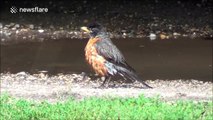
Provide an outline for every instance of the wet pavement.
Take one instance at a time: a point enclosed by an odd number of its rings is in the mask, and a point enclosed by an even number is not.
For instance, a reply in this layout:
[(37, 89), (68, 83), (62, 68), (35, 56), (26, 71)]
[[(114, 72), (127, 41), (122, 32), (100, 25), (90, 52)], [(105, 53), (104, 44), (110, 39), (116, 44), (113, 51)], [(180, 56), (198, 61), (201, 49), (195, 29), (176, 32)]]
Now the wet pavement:
[[(204, 81), (212, 81), (212, 40), (206, 40), (198, 38), (196, 39), (187, 38), (169, 39), (163, 39), (151, 40), (147, 38), (143, 38), (139, 39), (113, 39), (113, 41), (123, 53), (128, 63), (141, 75), (143, 79), (162, 79), (166, 80), (183, 79), (194, 79)], [(1, 72), (8, 72), (15, 73), (19, 72), (24, 71), (31, 73), (36, 73), (39, 71), (48, 71), (48, 74), (69, 73), (79, 73), (84, 72), (89, 73), (93, 73), (89, 67), (86, 63), (84, 59), (84, 48), (88, 39), (62, 39), (60, 40), (52, 40), (40, 42), (25, 42), (3, 45), (1, 45)]]

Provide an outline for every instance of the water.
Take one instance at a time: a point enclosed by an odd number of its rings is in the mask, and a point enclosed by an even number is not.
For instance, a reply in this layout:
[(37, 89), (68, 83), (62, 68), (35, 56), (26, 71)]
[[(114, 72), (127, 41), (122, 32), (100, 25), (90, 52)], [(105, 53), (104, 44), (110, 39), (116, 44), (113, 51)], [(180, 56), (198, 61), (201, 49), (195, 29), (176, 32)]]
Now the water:
[[(178, 79), (195, 79), (205, 81), (212, 81), (212, 40), (193, 39), (185, 38), (178, 39), (156, 40), (152, 41), (145, 39), (113, 39), (113, 41), (122, 52), (124, 55), (128, 63), (141, 75), (143, 79), (167, 79), (171, 80)], [(65, 40), (60, 40), (40, 42), (29, 42), (6, 45), (1, 45), (1, 72), (7, 72), (16, 73), (22, 71), (26, 71), (32, 73), (36, 73), (41, 70), (47, 70), (49, 74), (66, 73), (80, 73), (82, 72), (93, 73), (90, 68), (87, 64), (84, 59), (84, 48), (87, 42), (87, 39), (63, 39)]]

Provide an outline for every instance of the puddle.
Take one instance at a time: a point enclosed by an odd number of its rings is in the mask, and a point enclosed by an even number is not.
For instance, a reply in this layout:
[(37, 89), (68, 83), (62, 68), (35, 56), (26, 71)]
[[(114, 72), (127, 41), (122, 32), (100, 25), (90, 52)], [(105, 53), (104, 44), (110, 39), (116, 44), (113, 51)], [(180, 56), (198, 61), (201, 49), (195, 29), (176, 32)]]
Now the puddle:
[[(212, 81), (212, 43), (213, 41), (209, 40), (182, 38), (175, 39), (157, 40), (152, 41), (142, 38), (144, 39), (113, 39), (114, 42), (123, 53), (128, 63), (145, 79), (167, 79), (171, 80), (178, 79), (195, 79), (205, 81)], [(32, 73), (36, 73), (37, 71), (46, 70), (51, 74), (64, 73), (79, 73), (84, 72), (93, 73), (87, 64), (84, 59), (84, 48), (87, 42), (87, 39), (64, 39), (62, 40), (49, 41), (39, 42), (29, 42), (6, 45), (1, 45), (1, 72), (7, 72), (16, 73), (22, 71), (26, 71)]]

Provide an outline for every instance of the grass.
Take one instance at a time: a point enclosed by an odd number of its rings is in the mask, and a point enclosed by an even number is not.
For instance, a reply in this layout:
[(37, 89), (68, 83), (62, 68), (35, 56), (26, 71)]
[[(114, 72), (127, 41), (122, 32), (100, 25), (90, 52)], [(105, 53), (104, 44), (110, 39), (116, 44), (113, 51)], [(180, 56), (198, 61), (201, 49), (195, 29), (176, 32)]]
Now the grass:
[(54, 120), (58, 119), (63, 120), (93, 120), (91, 119), (104, 120), (108, 119), (117, 120), (197, 120), (195, 119), (202, 120), (212, 120), (213, 113), (212, 111), (213, 103), (209, 101), (210, 102), (203, 102), (181, 101), (177, 101), (172, 103), (162, 101), (157, 98), (147, 98), (142, 95), (137, 98), (97, 98), (95, 97), (86, 99), (79, 101), (72, 99), (70, 99), (65, 102), (52, 103), (44, 102), (37, 102), (21, 99), (16, 99), (5, 94), (0, 96), (0, 120), (27, 120), (31, 119), (35, 120), (39, 119), (40, 120)]

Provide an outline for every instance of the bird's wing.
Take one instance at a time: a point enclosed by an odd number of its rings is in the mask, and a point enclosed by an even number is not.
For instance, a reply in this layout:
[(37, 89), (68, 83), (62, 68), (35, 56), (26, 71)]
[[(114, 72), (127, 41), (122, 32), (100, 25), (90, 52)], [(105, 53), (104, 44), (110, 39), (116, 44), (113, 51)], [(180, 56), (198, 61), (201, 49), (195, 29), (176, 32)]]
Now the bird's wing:
[(132, 67), (128, 65), (123, 55), (120, 51), (112, 42), (109, 38), (103, 38), (105, 39), (109, 39), (107, 40), (101, 40), (96, 43), (96, 47), (95, 45), (97, 51), (99, 55), (103, 56), (106, 60), (117, 65), (129, 68), (130, 70), (135, 71)]

